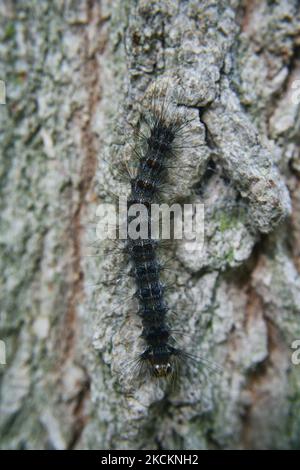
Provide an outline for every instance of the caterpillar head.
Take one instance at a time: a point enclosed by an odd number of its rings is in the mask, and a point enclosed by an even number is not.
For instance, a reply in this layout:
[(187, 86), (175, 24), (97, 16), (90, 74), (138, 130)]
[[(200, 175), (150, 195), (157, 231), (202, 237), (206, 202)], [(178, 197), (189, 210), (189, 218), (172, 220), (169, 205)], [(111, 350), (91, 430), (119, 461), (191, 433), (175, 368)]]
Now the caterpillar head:
[(169, 353), (168, 349), (157, 352), (154, 350), (148, 359), (149, 359), (151, 370), (152, 375), (159, 378), (163, 377), (167, 377), (172, 375), (174, 371), (174, 367), (173, 366), (170, 352)]
[(154, 376), (159, 377), (165, 377), (170, 376), (173, 372), (173, 368), (170, 362), (162, 363), (157, 362), (152, 364), (152, 371)]
[(148, 372), (154, 377), (159, 378), (168, 378), (173, 377), (177, 375), (176, 362), (175, 356), (177, 350), (169, 345), (165, 344), (159, 347), (151, 347), (147, 348), (141, 356), (140, 359), (144, 364), (147, 368)]

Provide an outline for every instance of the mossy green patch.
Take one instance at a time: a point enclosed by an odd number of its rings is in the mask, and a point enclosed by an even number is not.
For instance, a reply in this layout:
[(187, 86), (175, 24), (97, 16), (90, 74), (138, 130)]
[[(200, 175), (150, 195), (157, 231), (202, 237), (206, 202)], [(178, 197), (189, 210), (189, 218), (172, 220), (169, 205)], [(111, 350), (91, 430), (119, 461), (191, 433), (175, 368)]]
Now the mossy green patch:
[(231, 227), (232, 227), (234, 221), (233, 218), (228, 216), (229, 215), (223, 212), (220, 217), (219, 223), (220, 229), (221, 232), (225, 232), (227, 230)]
[(4, 32), (4, 40), (8, 40), (15, 36), (15, 25), (13, 21), (10, 21), (6, 26)]
[(226, 259), (229, 264), (233, 262), (234, 260), (234, 249), (232, 248), (227, 252), (226, 257)]

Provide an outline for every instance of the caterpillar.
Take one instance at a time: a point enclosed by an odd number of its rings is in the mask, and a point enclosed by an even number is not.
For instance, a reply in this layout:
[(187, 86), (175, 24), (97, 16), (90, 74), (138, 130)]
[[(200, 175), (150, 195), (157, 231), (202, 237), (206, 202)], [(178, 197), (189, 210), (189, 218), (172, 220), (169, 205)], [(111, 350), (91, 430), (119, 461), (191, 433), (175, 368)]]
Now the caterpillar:
[[(138, 301), (138, 314), (141, 318), (142, 326), (141, 336), (145, 344), (143, 352), (139, 355), (138, 362), (141, 374), (147, 371), (152, 376), (160, 378), (168, 378), (176, 376), (180, 362), (186, 353), (174, 346), (174, 340), (167, 318), (170, 309), (165, 297), (165, 285), (160, 278), (163, 266), (158, 257), (159, 240), (151, 238), (151, 207), (154, 202), (160, 202), (160, 195), (161, 187), (168, 181), (168, 170), (177, 156), (178, 148), (177, 141), (189, 121), (178, 113), (169, 115), (165, 101), (160, 107), (153, 105), (151, 109), (151, 118), (145, 121), (149, 132), (140, 135), (143, 142), (141, 149), (137, 152), (138, 160), (135, 174), (130, 180), (130, 193), (127, 203), (128, 214), (135, 205), (143, 205), (145, 209), (143, 223), (147, 226), (148, 237), (135, 239), (128, 236), (125, 248), (131, 267), (131, 274), (134, 279), (136, 287), (135, 297)], [(128, 227), (134, 216), (128, 215)]]
[[(125, 152), (130, 148), (130, 155), (122, 153), (121, 163), (109, 169), (116, 171), (123, 184), (125, 174), (129, 182), (125, 207), (126, 236), (116, 237), (123, 242), (109, 243), (104, 252), (116, 256), (123, 255), (123, 269), (114, 277), (105, 277), (103, 281), (104, 285), (112, 284), (116, 290), (122, 278), (128, 275), (134, 280), (135, 288), (133, 296), (138, 303), (135, 312), (141, 320), (141, 336), (136, 338), (136, 346), (139, 351), (133, 360), (128, 360), (128, 356), (121, 362), (119, 371), (125, 382), (152, 377), (169, 381), (173, 384), (177, 383), (177, 378), (182, 377), (179, 373), (182, 365), (190, 365), (190, 358), (195, 364), (203, 363), (207, 366), (202, 371), (220, 372), (219, 367), (205, 358), (193, 355), (178, 347), (175, 337), (180, 331), (171, 328), (171, 313), (179, 314), (176, 306), (175, 310), (168, 303), (166, 296), (168, 287), (163, 281), (165, 269), (174, 273), (173, 269), (168, 269), (160, 256), (160, 249), (163, 242), (152, 234), (153, 204), (166, 201), (165, 190), (168, 185), (173, 189), (168, 192), (168, 203), (172, 193), (177, 197), (183, 193), (179, 190), (180, 182), (175, 190), (174, 176), (178, 176), (173, 170), (181, 170), (186, 173), (192, 169), (194, 174), (199, 160), (198, 151), (186, 153), (191, 157), (187, 162), (186, 156), (181, 153), (186, 148), (199, 148), (199, 141), (194, 139), (195, 129), (198, 129), (196, 112), (192, 112), (190, 117), (187, 110), (178, 98), (166, 91), (166, 88), (160, 87), (159, 93), (156, 88), (147, 94), (138, 120), (133, 127), (136, 138), (133, 146), (129, 144), (127, 133)], [(147, 235), (138, 237), (132, 237), (129, 229), (136, 216), (131, 210), (138, 206), (144, 207), (140, 217), (140, 226), (147, 227)], [(126, 302), (133, 299), (131, 294), (110, 311), (106, 312), (107, 318), (114, 312), (118, 312)], [(124, 201), (123, 196), (119, 197), (109, 191), (116, 203)], [(117, 263), (111, 264), (108, 260), (109, 275)], [(124, 226), (118, 225), (119, 229), (124, 233)], [(139, 349), (141, 338), (143, 343), (143, 348)], [(180, 165), (178, 160), (179, 156), (183, 157)], [(107, 257), (101, 255), (105, 264)], [(124, 269), (124, 261), (128, 262)], [(113, 222), (113, 232), (115, 232), (115, 227)], [(148, 100), (151, 95), (152, 101)]]
[[(116, 212), (116, 202), (124, 209), (128, 236), (124, 236), (124, 228), (120, 222), (115, 226), (114, 217), (105, 222), (106, 215), (102, 216), (96, 211), (97, 217), (101, 217), (101, 229), (92, 245), (102, 240), (108, 240), (102, 247), (105, 251), (87, 256), (102, 257), (104, 278), (95, 284), (91, 284), (93, 288), (100, 285), (111, 286), (116, 294), (121, 286), (122, 300), (113, 306), (112, 310), (107, 310), (107, 304), (104, 299), (105, 318), (109, 319), (112, 314), (124, 312), (124, 306), (134, 298), (137, 304), (136, 309), (130, 309), (130, 315), (139, 317), (141, 321), (141, 334), (133, 338), (135, 329), (121, 340), (127, 352), (118, 357), (119, 366), (116, 371), (122, 381), (135, 385), (148, 378), (160, 378), (175, 385), (181, 377), (182, 365), (192, 380), (195, 369), (190, 369), (191, 361), (197, 367), (197, 371), (206, 374), (206, 372), (221, 373), (219, 366), (206, 358), (186, 351), (178, 347), (175, 338), (180, 331), (178, 327), (172, 329), (171, 314), (176, 313), (178, 325), (180, 307), (178, 303), (170, 306), (166, 299), (168, 287), (163, 281), (165, 270), (175, 275), (173, 265), (169, 267), (160, 256), (161, 240), (152, 236), (152, 210), (153, 204), (167, 201), (164, 194), (168, 184), (174, 195), (174, 200), (186, 200), (190, 191), (192, 199), (194, 186), (181, 186), (181, 182), (192, 180), (194, 174), (198, 179), (199, 171), (199, 149), (203, 142), (198, 137), (199, 126), (197, 110), (186, 109), (180, 97), (170, 96), (161, 85), (158, 91), (155, 87), (150, 103), (148, 92), (142, 104), (142, 112), (138, 114), (138, 120), (134, 120), (134, 115), (129, 118), (136, 137), (133, 146), (127, 132), (126, 137), (120, 142), (126, 143), (121, 154), (118, 139), (117, 159), (121, 155), (121, 161), (111, 166), (111, 153), (107, 168), (120, 180), (119, 195), (114, 194), (108, 186), (104, 185), (103, 195), (113, 199), (114, 204), (108, 204), (108, 211), (112, 214)], [(148, 227), (148, 236), (135, 238), (129, 232), (129, 227), (135, 216), (131, 212), (135, 205), (145, 207), (143, 224)], [(100, 327), (94, 337), (95, 348), (101, 350), (105, 347), (105, 340)], [(124, 295), (124, 289), (130, 289), (130, 283), (121, 283), (122, 278), (129, 276), (134, 279), (135, 287), (134, 295)], [(128, 338), (134, 341), (134, 357), (129, 359)], [(112, 222), (112, 237), (106, 235), (106, 227), (103, 238), (102, 229)], [(128, 182), (126, 203), (124, 206), (124, 180), (125, 176)], [(181, 172), (182, 178), (174, 184), (177, 175), (174, 169)], [(127, 321), (122, 320), (122, 327), (126, 328)], [(117, 274), (111, 276), (117, 266)], [(107, 181), (103, 171), (103, 182)], [(189, 351), (193, 349), (193, 345), (189, 344)], [(168, 203), (171, 193), (169, 189), (168, 194)], [(144, 348), (140, 348), (141, 338)]]

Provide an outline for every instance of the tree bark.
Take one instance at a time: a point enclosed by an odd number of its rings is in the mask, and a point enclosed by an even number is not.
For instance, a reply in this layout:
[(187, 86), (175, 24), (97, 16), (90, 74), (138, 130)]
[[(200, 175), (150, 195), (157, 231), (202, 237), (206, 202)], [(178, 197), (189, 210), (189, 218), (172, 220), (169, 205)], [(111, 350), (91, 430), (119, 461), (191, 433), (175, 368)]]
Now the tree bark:
[[(39, 2), (32, 0), (21, 2), (1, 1), (1, 59), (0, 78), (6, 84), (6, 104), (1, 104), (1, 327), (0, 340), (5, 344), (6, 364), (1, 364), (1, 447), (13, 449), (115, 449), (281, 449), (300, 448), (300, 366), (292, 363), (292, 342), (300, 338), (300, 241), (300, 206), (299, 101), (296, 88), (300, 75), (299, 49), (300, 41), (299, 1), (284, 1), (143, 0), (87, 1), (79, 0)], [(127, 380), (123, 362), (131, 358), (141, 328), (132, 303), (124, 301), (132, 287), (123, 279), (121, 288), (99, 283), (111, 262), (92, 242), (96, 207), (122, 186), (116, 176), (118, 162), (131, 154), (129, 127), (137, 122), (145, 94), (154, 81), (159, 88), (166, 77), (170, 87), (180, 94), (180, 104), (194, 120), (192, 135), (194, 146), (182, 152), (183, 161), (196, 163), (194, 172), (183, 170), (175, 185), (179, 201), (205, 202), (205, 247), (192, 257), (180, 242), (171, 249), (175, 290), (169, 294), (169, 302), (178, 312), (173, 326), (189, 334), (181, 341), (186, 349), (222, 366), (222, 374), (211, 376), (207, 363), (193, 365), (192, 377), (183, 371), (179, 387), (172, 391), (154, 381), (138, 386)]]

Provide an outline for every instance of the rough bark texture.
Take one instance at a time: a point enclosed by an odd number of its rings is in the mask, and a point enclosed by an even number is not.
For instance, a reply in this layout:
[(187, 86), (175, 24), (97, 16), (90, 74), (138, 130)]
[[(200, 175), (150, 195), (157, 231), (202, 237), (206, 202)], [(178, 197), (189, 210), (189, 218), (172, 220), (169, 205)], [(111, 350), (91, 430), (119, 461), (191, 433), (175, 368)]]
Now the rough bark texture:
[[(1, 448), (51, 448), (194, 449), (300, 448), (300, 366), (291, 364), (292, 341), (300, 338), (300, 205), (299, 100), (295, 99), (294, 81), (300, 78), (299, 1), (291, 0), (278, 1), (148, 0), (83, 1), (77, 0), (43, 2), (30, 0), (1, 2), (1, 61), (0, 78), (6, 82), (6, 105), (1, 105), (1, 328), (0, 339), (6, 343), (6, 365), (1, 365)], [(198, 163), (194, 172), (182, 170), (176, 186), (178, 200), (203, 202), (207, 205), (205, 248), (194, 257), (180, 244), (173, 249), (172, 269), (176, 288), (168, 297), (179, 313), (173, 324), (190, 335), (183, 340), (185, 348), (223, 366), (223, 375), (206, 380), (205, 366), (194, 366), (192, 377), (183, 376), (179, 388), (170, 393), (155, 381), (136, 387), (124, 377), (123, 363), (130, 358), (141, 328), (131, 303), (124, 300), (132, 287), (124, 280), (121, 289), (103, 285), (91, 287), (103, 278), (108, 257), (90, 257), (88, 227), (98, 204), (106, 199), (110, 190), (118, 192), (119, 184), (114, 171), (118, 162), (130, 154), (130, 125), (136, 122), (146, 88), (155, 80), (159, 87), (166, 75), (171, 86), (180, 92), (181, 103), (194, 118), (192, 138), (196, 145), (184, 152), (182, 159)], [(236, 214), (237, 200), (242, 209)]]

